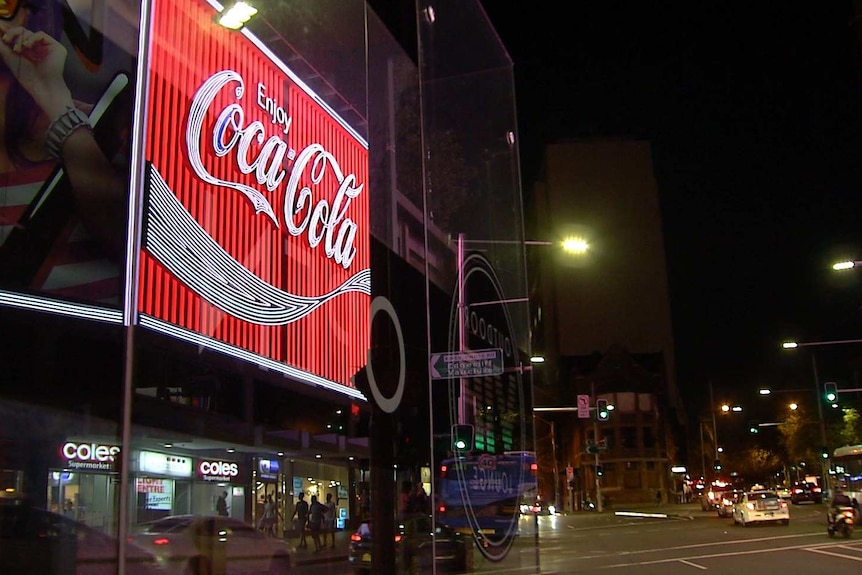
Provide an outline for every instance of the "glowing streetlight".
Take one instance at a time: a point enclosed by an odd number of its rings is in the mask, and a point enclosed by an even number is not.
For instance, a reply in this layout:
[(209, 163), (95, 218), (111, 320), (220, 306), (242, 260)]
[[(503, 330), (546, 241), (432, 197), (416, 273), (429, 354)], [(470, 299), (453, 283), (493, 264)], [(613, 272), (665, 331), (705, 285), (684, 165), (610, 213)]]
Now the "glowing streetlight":
[(862, 261), (841, 261), (833, 264), (832, 269), (837, 271), (841, 271), (851, 269), (858, 266), (862, 264)]
[(798, 407), (799, 407), (797, 403), (793, 402), (794, 403), (790, 403), (788, 407), (792, 410), (794, 411), (798, 409)]
[(726, 404), (722, 404), (720, 410), (721, 408), (721, 411), (726, 413), (730, 411), (730, 406)]
[(564, 251), (568, 253), (577, 254), (583, 254), (587, 252), (590, 246), (587, 240), (581, 237), (568, 237), (563, 240), (562, 245)]

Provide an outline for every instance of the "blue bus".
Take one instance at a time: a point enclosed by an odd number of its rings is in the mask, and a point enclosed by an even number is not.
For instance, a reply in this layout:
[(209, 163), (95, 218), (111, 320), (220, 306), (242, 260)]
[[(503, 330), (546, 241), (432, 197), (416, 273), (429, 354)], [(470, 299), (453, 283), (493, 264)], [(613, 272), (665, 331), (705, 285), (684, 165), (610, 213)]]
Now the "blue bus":
[(441, 464), (436, 493), (436, 512), (437, 520), (473, 537), (482, 553), (490, 560), (501, 560), (507, 553), (518, 530), (521, 504), (525, 497), (537, 491), (537, 468), (535, 451), (511, 451), (500, 454), (473, 454), (445, 459)]

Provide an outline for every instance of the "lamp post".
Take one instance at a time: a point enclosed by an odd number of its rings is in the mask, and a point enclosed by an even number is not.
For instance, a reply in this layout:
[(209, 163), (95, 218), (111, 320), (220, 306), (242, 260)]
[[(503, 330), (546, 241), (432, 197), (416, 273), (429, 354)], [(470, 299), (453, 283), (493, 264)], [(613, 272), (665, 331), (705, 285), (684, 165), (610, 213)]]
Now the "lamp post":
[[(828, 449), (826, 429), (822, 406), (821, 389), (817, 364), (816, 360), (816, 356), (812, 351), (811, 355), (814, 384), (815, 398), (817, 405), (821, 439), (821, 443), (824, 448)], [(794, 341), (782, 342), (782, 349), (795, 349), (801, 347), (815, 347), (844, 344), (858, 343), (862, 343), (862, 339), (851, 339), (849, 340), (841, 340), (810, 342), (802, 343)], [(829, 457), (822, 460), (822, 472), (825, 478), (827, 474)], [(839, 265), (834, 266), (835, 269), (846, 269), (835, 267)]]

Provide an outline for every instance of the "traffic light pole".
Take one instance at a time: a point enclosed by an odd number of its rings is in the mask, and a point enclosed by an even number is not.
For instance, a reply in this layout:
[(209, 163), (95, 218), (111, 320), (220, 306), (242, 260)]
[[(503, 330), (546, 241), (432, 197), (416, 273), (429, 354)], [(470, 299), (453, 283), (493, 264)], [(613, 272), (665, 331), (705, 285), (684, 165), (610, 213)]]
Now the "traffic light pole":
[[(601, 489), (601, 478), (599, 475), (600, 462), (598, 448), (594, 455), (594, 466), (597, 512), (603, 512), (603, 505)], [(598, 415), (597, 412), (593, 419), (593, 435), (596, 446), (599, 444), (598, 427), (597, 419)], [(594, 406), (596, 403), (595, 382), (591, 382), (591, 393)]]
[[(828, 456), (828, 448), (825, 422), (822, 403), (823, 399), (821, 398), (819, 377), (816, 359), (816, 355), (812, 351), (811, 355), (815, 390), (815, 398), (818, 408), (818, 415), (820, 427), (821, 441), (821, 445), (827, 449)], [(827, 482), (829, 465), (829, 457), (821, 459), (821, 466), (822, 482)]]

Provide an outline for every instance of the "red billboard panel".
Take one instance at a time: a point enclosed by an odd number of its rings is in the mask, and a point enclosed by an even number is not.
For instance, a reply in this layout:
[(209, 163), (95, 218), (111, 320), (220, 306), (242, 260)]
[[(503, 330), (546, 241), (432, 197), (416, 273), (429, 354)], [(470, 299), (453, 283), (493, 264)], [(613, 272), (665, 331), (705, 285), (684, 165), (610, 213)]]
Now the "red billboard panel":
[(299, 379), (354, 393), (349, 377), (364, 364), (369, 337), (370, 277), (367, 143), (250, 32), (224, 29), (215, 23), (216, 8), (201, 0), (155, 0), (151, 21), (147, 118), (145, 140), (146, 179), (138, 306), (142, 324), (277, 368)]

